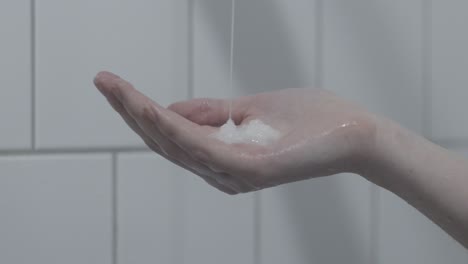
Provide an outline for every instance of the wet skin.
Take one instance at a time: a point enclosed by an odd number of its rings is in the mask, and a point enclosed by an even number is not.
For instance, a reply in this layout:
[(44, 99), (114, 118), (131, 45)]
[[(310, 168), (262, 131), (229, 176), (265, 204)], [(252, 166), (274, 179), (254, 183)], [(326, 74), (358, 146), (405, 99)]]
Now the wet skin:
[(152, 150), (174, 163), (196, 174), (214, 187), (229, 194), (250, 192), (287, 183), (346, 172), (355, 173), (401, 197), (441, 227), (468, 249), (468, 160), (452, 153), (387, 119), (373, 114), (327, 91), (319, 89), (289, 89), (236, 98), (232, 102), (232, 118), (237, 125), (258, 119), (280, 131), (282, 136), (275, 142), (266, 146), (251, 144), (226, 144), (210, 136), (229, 119), (229, 100), (203, 98), (174, 103), (167, 108), (161, 106), (136, 90), (128, 82), (109, 72), (100, 72), (95, 79), (95, 84), (112, 106)]

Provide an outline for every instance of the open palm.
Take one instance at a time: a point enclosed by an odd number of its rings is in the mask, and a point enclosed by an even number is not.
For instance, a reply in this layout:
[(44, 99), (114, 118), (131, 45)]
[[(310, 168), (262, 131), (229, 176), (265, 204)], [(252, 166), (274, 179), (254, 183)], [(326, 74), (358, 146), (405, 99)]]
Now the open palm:
[(95, 77), (95, 84), (126, 122), (144, 141), (151, 149), (176, 164), (198, 175), (211, 185), (226, 193), (233, 194), (257, 190), (289, 182), (355, 170), (363, 159), (370, 132), (370, 116), (358, 107), (341, 99), (329, 92), (323, 90), (301, 89), (289, 89), (237, 98), (232, 100), (232, 118), (237, 125), (242, 124), (254, 119), (259, 119), (279, 131), (282, 135), (277, 141), (265, 146), (253, 144), (227, 144), (210, 136), (228, 120), (230, 101), (221, 99), (196, 99), (175, 103), (167, 108), (162, 107), (133, 88), (131, 84), (111, 73), (101, 72)]

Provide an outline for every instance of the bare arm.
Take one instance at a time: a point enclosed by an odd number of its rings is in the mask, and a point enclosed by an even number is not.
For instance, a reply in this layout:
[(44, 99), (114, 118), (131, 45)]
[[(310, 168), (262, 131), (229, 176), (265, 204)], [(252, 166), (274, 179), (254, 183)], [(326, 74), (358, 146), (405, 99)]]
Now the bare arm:
[(196, 99), (176, 103), (167, 108), (162, 107), (133, 88), (131, 84), (113, 74), (104, 72), (96, 77), (95, 84), (113, 107), (152, 150), (174, 163), (198, 175), (209, 184), (223, 192), (230, 194), (250, 192), (287, 183), (346, 172), (356, 173), (398, 195), (431, 219), (468, 249), (468, 161), (438, 146), (384, 118), (377, 117), (358, 106), (348, 102), (329, 92), (318, 89), (289, 89), (233, 99), (232, 117), (236, 124), (245, 124), (257, 118), (281, 132), (281, 137), (271, 145), (235, 144), (229, 145), (210, 136), (229, 119), (229, 101), (218, 99)]
[(468, 249), (468, 160), (428, 141), (422, 137), (411, 132), (388, 120), (380, 118), (376, 120), (375, 144), (370, 153), (368, 166), (364, 166), (360, 174), (369, 180), (396, 194), (417, 209), (442, 228), (449, 234)]

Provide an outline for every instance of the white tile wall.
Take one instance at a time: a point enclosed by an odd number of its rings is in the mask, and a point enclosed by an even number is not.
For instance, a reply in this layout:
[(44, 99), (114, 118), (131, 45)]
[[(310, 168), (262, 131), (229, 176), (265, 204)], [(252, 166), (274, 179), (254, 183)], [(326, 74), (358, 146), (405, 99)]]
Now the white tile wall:
[(0, 209), (1, 213), (0, 222), (0, 263), (19, 264), (36, 263), (40, 264), (51, 263), (78, 263), (111, 264), (111, 205), (111, 168), (110, 155), (55, 155), (45, 156), (0, 157)]
[(193, 93), (194, 97), (204, 97), (223, 98), (237, 95), (237, 91), (229, 91), (229, 74), (230, 66), (229, 62), (230, 54), (230, 39), (231, 5), (230, 1), (202, 0), (193, 1), (194, 5), (192, 28), (193, 32)]
[[(379, 189), (377, 199), (381, 202), (378, 211), (378, 217), (379, 221), (378, 225), (377, 242), (379, 246), (378, 253), (379, 259), (378, 263), (384, 264), (389, 263), (423, 263), (427, 264), (436, 263), (468, 263), (468, 251), (439, 227), (418, 211), (409, 205), (399, 197), (383, 189)], [(464, 154), (468, 159), (468, 149), (461, 147), (452, 150)]]
[[(381, 202), (379, 209), (379, 230), (378, 234), (379, 256), (379, 263), (425, 263), (429, 264), (434, 263), (468, 263), (468, 251), (439, 227), (422, 214), (395, 195), (385, 190), (380, 189), (378, 198)], [(468, 157), (468, 150), (462, 148), (452, 149)]]
[[(10, 0), (0, 2), (0, 32), (3, 36), (0, 46), (0, 208), (0, 263), (232, 263), (464, 263), (468, 263), (468, 253), (435, 225), (394, 195), (378, 189), (356, 176), (348, 174), (300, 182), (247, 195), (228, 196), (214, 189), (195, 176), (150, 153), (124, 153), (130, 148), (144, 146), (111, 109), (91, 83), (97, 71), (105, 69), (112, 70), (133, 82), (135, 86), (164, 105), (191, 95), (198, 97), (228, 97), (290, 87), (307, 87), (320, 85), (397, 121), (415, 131), (467, 145), (466, 136), (468, 128), (457, 114), (463, 112), (468, 57), (465, 32), (467, 4), (463, 1), (385, 0), (329, 0), (255, 1), (237, 0), (234, 59), (234, 90), (229, 90), (229, 58), (231, 1), (205, 0), (148, 1), (143, 0), (53, 1)], [(113, 184), (117, 184), (117, 212), (112, 211)], [(31, 77), (35, 77), (35, 101), (31, 102)], [(116, 170), (112, 170), (111, 153), (117, 153)], [(28, 155), (12, 156), (8, 150), (19, 150)], [(114, 219), (118, 227), (117, 237), (111, 232)], [(34, 112), (35, 130), (31, 136), (32, 120), (30, 112)], [(30, 150), (33, 136), (38, 149)], [(430, 131), (423, 131), (423, 121), (427, 122)], [(33, 39), (35, 57), (30, 53)], [(425, 27), (430, 35), (422, 36)], [(112, 183), (112, 172), (118, 181)]]
[(186, 83), (186, 53), (187, 49), (186, 32), (186, 2), (181, 0), (171, 1), (122, 0), (118, 1), (104, 0), (67, 1), (46, 0), (37, 2), (36, 26), (37, 30), (37, 113), (37, 144), (39, 148), (104, 147), (141, 146), (142, 142), (120, 119), (93, 86), (92, 81), (97, 72), (104, 69), (113, 71), (128, 79), (137, 87), (162, 104), (166, 105), (174, 100), (185, 99), (187, 94)]
[[(344, 211), (339, 212), (344, 206), (333, 206), (329, 198), (322, 199), (326, 192), (317, 192), (317, 190), (336, 189), (345, 182), (341, 177), (333, 179), (321, 179), (316, 181), (304, 182), (265, 191), (260, 194), (260, 263), (308, 263), (312, 260), (331, 263), (344, 260), (359, 263), (368, 258), (369, 232), (364, 232), (358, 237), (353, 234), (340, 236), (339, 231), (351, 226), (358, 230), (365, 230), (369, 220), (369, 205), (368, 207), (369, 189), (362, 186), (365, 190), (357, 199), (361, 201), (362, 208), (358, 209), (363, 215), (356, 214), (360, 224), (345, 226), (339, 221), (324, 220), (329, 216), (335, 216), (339, 219), (348, 214)], [(245, 94), (261, 91), (292, 87), (307, 87), (316, 86), (316, 67), (318, 58), (316, 52), (317, 3), (313, 1), (258, 1), (254, 2), (240, 1), (238, 5), (238, 21), (236, 34), (235, 59), (235, 68), (238, 93)], [(355, 250), (345, 245), (346, 237), (362, 241), (362, 247)], [(327, 243), (319, 243), (316, 237), (327, 233)], [(356, 194), (352, 190), (343, 194), (345, 197)], [(306, 225), (307, 221), (312, 221), (317, 225)], [(349, 202), (349, 198), (339, 199), (338, 204), (344, 200)], [(337, 209), (324, 212), (327, 207)], [(324, 218), (315, 216), (320, 213)], [(338, 230), (333, 235), (333, 230)], [(310, 201), (321, 201), (316, 203)]]
[(435, 224), (404, 201), (395, 195), (385, 190), (380, 190), (379, 225), (378, 243), (379, 247), (379, 263), (383, 264), (398, 263), (425, 263), (423, 264), (450, 263), (457, 264), (468, 263), (468, 251)]
[(291, 87), (307, 87), (314, 86), (315, 53), (314, 48), (315, 32), (313, 15), (315, 11), (315, 1), (305, 0), (287, 1), (236, 1), (236, 17), (234, 42), (234, 90), (229, 92), (231, 1), (196, 0), (195, 5), (194, 38), (194, 84), (196, 97), (224, 97), (246, 95), (258, 92)]
[[(255, 238), (254, 233), (254, 195), (249, 194), (232, 197), (216, 190), (194, 175), (188, 175), (186, 186), (186, 216), (187, 222), (185, 242), (185, 260), (195, 263), (254, 263)], [(231, 1), (201, 0), (193, 1), (193, 53), (193, 96), (198, 97), (227, 97), (239, 94), (238, 90), (229, 91), (229, 52), (231, 5)]]
[(27, 148), (31, 147), (31, 19), (30, 15), (31, 9), (29, 0), (8, 0), (0, 2), (0, 33), (1, 37), (0, 46), (0, 129), (1, 133), (0, 142), (0, 149), (10, 149)]
[(119, 238), (118, 249), (120, 263), (141, 263), (146, 262), (169, 263), (218, 263), (222, 259), (224, 263), (253, 263), (254, 245), (254, 226), (252, 195), (248, 195), (232, 197), (220, 192), (211, 187), (197, 176), (178, 168), (152, 153), (146, 154), (120, 154), (118, 160), (118, 201), (119, 207), (118, 214)]
[(468, 137), (468, 127), (465, 116), (467, 111), (466, 102), (468, 95), (467, 82), (468, 84), (468, 52), (465, 51), (468, 44), (468, 35), (465, 33), (468, 26), (468, 20), (466, 14), (468, 7), (468, 2), (464, 1), (449, 0), (447, 1), (433, 1), (432, 14), (432, 105), (432, 133), (434, 138), (439, 139), (458, 139), (466, 140)]
[(421, 52), (422, 36), (421, 31), (422, 25), (421, 0), (403, 0), (389, 1), (357, 0), (353, 1), (341, 0), (324, 1), (323, 20), (323, 84), (325, 88), (330, 89), (345, 97), (357, 102), (371, 110), (391, 118), (416, 131), (420, 131), (422, 124), (422, 64)]
[(370, 263), (371, 224), (370, 211), (370, 185), (357, 178), (359, 176), (348, 174), (344, 174), (326, 178), (312, 179), (304, 182), (300, 182), (261, 192), (261, 263), (295, 263), (299, 264), (314, 263)]
[(237, 4), (236, 16), (235, 49), (234, 68), (235, 72), (237, 93), (242, 95), (271, 90), (298, 87), (311, 87), (315, 85), (316, 74), (315, 69), (317, 57), (315, 52), (316, 14), (316, 0), (297, 0), (293, 1), (269, 0), (245, 1), (240, 0)]
[(216, 264), (220, 263), (233, 264), (243, 263), (248, 264), (254, 264), (254, 256), (256, 247), (255, 242), (254, 217), (254, 202), (252, 194), (245, 194), (234, 196), (230, 196), (219, 191), (210, 186), (195, 175), (187, 173), (186, 192), (186, 200), (184, 216), (185, 221), (184, 252), (185, 263), (197, 263)]
[(166, 160), (151, 153), (138, 153), (136, 154), (120, 154), (117, 159), (118, 185), (118, 224), (119, 228), (118, 243), (118, 258), (120, 264), (133, 263), (180, 263), (183, 258), (182, 243), (183, 228), (180, 227), (184, 224), (182, 209), (182, 200), (184, 188), (179, 183), (184, 173), (181, 169), (169, 164)]
[[(323, 82), (325, 87), (361, 104), (371, 110), (391, 118), (409, 128), (422, 133), (423, 115), (423, 102), (422, 27), (423, 17), (421, 0), (402, 1), (381, 1), (359, 0), (355, 1), (333, 0), (324, 2), (323, 25)], [(399, 199), (390, 199), (390, 194), (384, 193), (379, 200), (379, 190), (374, 190), (371, 197), (373, 201), (372, 210), (379, 210), (372, 213), (375, 228), (372, 235), (372, 256), (371, 263), (380, 262), (386, 263), (405, 262), (409, 259), (422, 260), (419, 256), (423, 251), (405, 250), (418, 241), (422, 244), (422, 236), (412, 241), (402, 234), (413, 236), (414, 232), (408, 232), (424, 219), (415, 221), (410, 207), (405, 210), (398, 210), (402, 203)], [(388, 254), (405, 257), (393, 259)], [(427, 229), (430, 237), (435, 231)], [(400, 234), (400, 240), (394, 238), (396, 234)], [(414, 261), (410, 263), (426, 263)], [(354, 183), (349, 186), (362, 184)]]

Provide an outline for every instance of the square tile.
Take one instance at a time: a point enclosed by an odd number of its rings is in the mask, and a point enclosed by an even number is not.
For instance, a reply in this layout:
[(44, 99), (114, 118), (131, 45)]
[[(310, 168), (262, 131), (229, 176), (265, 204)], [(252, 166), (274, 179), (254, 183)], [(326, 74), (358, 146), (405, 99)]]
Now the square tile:
[(233, 77), (233, 90), (229, 91), (231, 32), (231, 1), (201, 0), (195, 1), (194, 12), (194, 97), (232, 97), (285, 88), (314, 86), (316, 57), (315, 56), (315, 18), (315, 1), (308, 0), (286, 1), (271, 1), (267, 0), (253, 1), (237, 1), (235, 6)]
[(324, 87), (331, 90), (344, 97), (360, 104), (369, 110), (388, 117), (415, 131), (420, 132), (422, 127), (422, 0), (375, 1), (371, 0), (358, 0), (354, 1), (340, 0), (332, 0), (323, 2), (323, 83)]
[(464, 1), (449, 0), (447, 1), (433, 1), (432, 6), (432, 48), (432, 127), (432, 136), (436, 139), (468, 139), (468, 126), (463, 117), (467, 113), (468, 109), (466, 102), (468, 95), (468, 90), (466, 86), (468, 82), (468, 52), (466, 48), (468, 44), (468, 37), (465, 33), (468, 26), (468, 19), (465, 12), (468, 7), (468, 2)]
[(261, 218), (260, 245), (261, 263), (265, 264), (288, 263), (302, 264), (317, 263), (370, 263), (371, 236), (370, 191), (372, 185), (356, 175), (342, 174), (333, 176), (298, 182), (261, 191)]
[(173, 101), (185, 99), (187, 95), (187, 44), (186, 1), (179, 0), (149, 1), (139, 0), (135, 1), (123, 0), (118, 2), (107, 0), (90, 0), (67, 2), (55, 0), (46, 0), (37, 2), (37, 49), (37, 104), (37, 144), (39, 148), (102, 147), (126, 147), (143, 146), (142, 140), (137, 137), (111, 108), (92, 83), (95, 74), (102, 69), (113, 71), (132, 82), (136, 87), (159, 103), (166, 105)]
[(194, 263), (217, 264), (221, 262), (227, 264), (236, 264), (240, 263), (253, 264), (256, 246), (255, 241), (254, 194), (243, 194), (232, 196), (225, 194), (210, 186), (197, 176), (192, 174), (187, 175), (184, 211), (185, 226), (184, 245), (184, 258), (187, 262)]
[(0, 262), (13, 264), (40, 263), (82, 263), (111, 264), (111, 168), (110, 155), (77, 155), (51, 156), (40, 156), (4, 157), (0, 158), (0, 209), (2, 213), (0, 229)]
[(0, 138), (0, 149), (23, 149), (31, 147), (31, 16), (31, 5), (29, 0), (9, 0), (0, 2), (0, 32), (2, 36), (0, 54), (0, 121), (0, 130), (2, 134)]
[[(354, 1), (332, 0), (323, 2), (323, 86), (350, 100), (359, 103), (370, 111), (388, 117), (417, 132), (422, 132), (422, 95), (422, 0), (402, 1), (380, 1), (360, 0)], [(379, 219), (374, 218), (367, 227), (368, 237), (367, 252), (371, 252), (366, 260), (355, 257), (352, 263), (360, 263), (364, 261), (371, 264), (379, 255), (375, 232), (374, 227)], [(362, 193), (361, 189), (374, 188), (372, 192), (376, 192), (375, 187), (362, 180), (347, 183), (347, 197), (354, 197)], [(376, 210), (373, 199), (375, 195), (371, 195), (367, 197), (370, 210)], [(349, 240), (348, 247), (348, 253), (354, 241)], [(378, 212), (370, 211), (370, 217), (374, 217)], [(360, 208), (358, 202), (349, 208)]]
[[(390, 263), (416, 263), (414, 264), (449, 263), (460, 264), (468, 262), (468, 251), (438, 226), (421, 213), (399, 197), (386, 190), (379, 188), (377, 200), (380, 205), (378, 213), (378, 241), (379, 263), (383, 264)], [(458, 148), (452, 150), (460, 153), (468, 158), (468, 149)]]
[(118, 255), (118, 261), (123, 264), (128, 263), (181, 263), (183, 256), (181, 249), (183, 242), (182, 234), (184, 222), (182, 209), (183, 189), (179, 183), (184, 173), (181, 169), (153, 153), (135, 153), (131, 154), (119, 154), (117, 162), (118, 182), (118, 224), (119, 228)]
[(124, 263), (150, 262), (173, 263), (180, 263), (184, 261), (194, 263), (219, 263), (220, 258), (225, 263), (253, 263), (254, 247), (254, 212), (252, 195), (229, 196), (211, 187), (197, 176), (183, 170), (153, 153), (145, 154), (120, 154), (118, 159), (119, 205), (119, 262)]
[(468, 253), (466, 249), (446, 233), (438, 226), (421, 213), (397, 196), (381, 188), (380, 192), (379, 229), (378, 241), (379, 263), (409, 263), (422, 264), (443, 263), (464, 264), (468, 262)]

